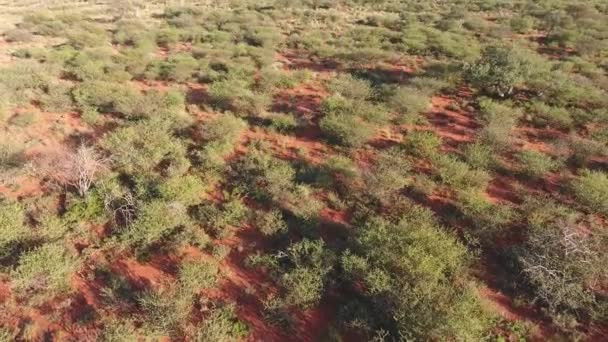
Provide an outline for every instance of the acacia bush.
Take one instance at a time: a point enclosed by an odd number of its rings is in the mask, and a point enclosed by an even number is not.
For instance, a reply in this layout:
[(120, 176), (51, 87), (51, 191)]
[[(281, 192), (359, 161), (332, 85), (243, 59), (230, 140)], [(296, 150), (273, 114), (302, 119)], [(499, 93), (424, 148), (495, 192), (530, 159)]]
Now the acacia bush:
[(3, 228), (3, 233), (0, 237), (0, 260), (10, 257), (16, 246), (21, 242), (26, 241), (31, 234), (31, 232), (25, 224), (25, 210), (20, 204), (0, 201), (0, 224)]
[[(484, 312), (465, 275), (468, 259), (466, 249), (453, 237), (437, 227), (431, 213), (419, 208), (408, 213), (394, 223), (378, 217), (371, 217), (360, 226), (353, 246), (355, 250), (342, 254), (341, 262), (344, 272), (352, 278), (354, 282), (362, 282), (366, 285), (359, 290), (366, 300), (344, 308), (341, 315), (346, 322), (361, 322), (372, 334), (381, 329), (387, 337), (407, 336), (413, 338), (431, 335), (445, 338), (468, 339), (479, 339), (490, 326), (490, 316)], [(395, 254), (396, 249), (402, 252)]]
[(429, 158), (433, 158), (438, 155), (440, 146), (442, 145), (442, 139), (437, 135), (433, 132), (427, 131), (415, 131), (410, 133), (406, 136), (406, 140), (404, 141), (403, 146), (406, 150), (416, 156)]
[(531, 72), (529, 62), (525, 59), (520, 50), (505, 46), (495, 45), (486, 48), (479, 59), (473, 64), (468, 67), (466, 75), (467, 80), (474, 86), (491, 94), (497, 95), (501, 97), (507, 97), (511, 95), (516, 87), (520, 86), (524, 83)]
[(286, 232), (288, 228), (286, 222), (284, 221), (282, 213), (278, 210), (274, 209), (269, 211), (260, 211), (256, 212), (255, 217), (255, 224), (258, 229), (265, 235), (271, 236)]
[(389, 197), (388, 195), (404, 187), (410, 183), (409, 174), (411, 168), (410, 163), (404, 156), (402, 151), (398, 149), (391, 149), (381, 154), (377, 159), (369, 171), (364, 174), (364, 181), (369, 192), (379, 199), (385, 199)]
[(477, 141), (477, 142), (467, 145), (464, 150), (464, 157), (468, 164), (474, 168), (479, 169), (485, 170), (489, 170), (496, 166), (495, 153), (493, 147)]
[(320, 129), (331, 143), (348, 147), (357, 147), (362, 145), (370, 139), (374, 133), (374, 128), (370, 124), (342, 114), (330, 114), (325, 116), (319, 121)]
[(187, 214), (185, 206), (180, 203), (156, 200), (144, 205), (139, 210), (137, 219), (121, 234), (121, 240), (128, 245), (135, 247), (141, 250), (145, 250), (155, 244), (161, 242), (175, 232), (179, 228), (191, 224)]
[(526, 150), (527, 151), (522, 151), (517, 154), (516, 157), (520, 166), (520, 172), (526, 176), (535, 179), (541, 178), (543, 176), (548, 172), (556, 170), (560, 165), (554, 159), (542, 152)]
[(592, 211), (606, 215), (608, 215), (608, 176), (605, 172), (597, 171), (583, 170), (580, 176), (572, 181), (572, 189), (577, 199), (584, 205)]
[(482, 99), (479, 104), (483, 122), (485, 124), (478, 134), (481, 142), (488, 144), (498, 150), (503, 150), (509, 148), (512, 142), (512, 132), (522, 113), (520, 109), (511, 107), (511, 106), (486, 99)]
[(429, 96), (422, 91), (411, 87), (399, 87), (394, 89), (391, 96), (387, 99), (387, 103), (390, 109), (397, 113), (397, 122), (401, 124), (419, 124), (424, 122), (424, 118), (421, 114), (430, 109), (431, 104)]
[(38, 301), (62, 293), (69, 292), (70, 288), (69, 279), (69, 275), (77, 270), (78, 261), (64, 245), (54, 243), (52, 244), (46, 244), (31, 251), (21, 256), (17, 266), (12, 273), (13, 286), (19, 295), (32, 301)]
[(534, 123), (541, 126), (543, 125), (547, 125), (561, 129), (569, 129), (573, 128), (574, 120), (572, 116), (567, 108), (559, 107), (553, 107), (546, 104), (542, 102), (534, 102), (530, 107), (530, 109), (533, 114), (534, 115), (532, 119)]
[(189, 161), (186, 157), (186, 151), (185, 146), (170, 133), (167, 127), (169, 123), (157, 120), (152, 122), (144, 121), (125, 127), (116, 130), (103, 139), (101, 146), (111, 153), (113, 163), (121, 170), (130, 174), (150, 174), (154, 172), (161, 162), (165, 162), (163, 166), (165, 171), (169, 173), (180, 174), (186, 171), (189, 165)]
[(489, 174), (485, 171), (477, 169), (472, 169), (464, 162), (451, 155), (441, 155), (435, 159), (436, 173), (443, 183), (449, 186), (455, 190), (479, 189), (484, 190), (490, 179)]
[(234, 78), (230, 79), (220, 80), (212, 83), (209, 87), (208, 93), (211, 103), (217, 108), (226, 111), (230, 111), (240, 116), (259, 116), (267, 110), (271, 102), (271, 97), (266, 93), (253, 91), (250, 84), (248, 82)]

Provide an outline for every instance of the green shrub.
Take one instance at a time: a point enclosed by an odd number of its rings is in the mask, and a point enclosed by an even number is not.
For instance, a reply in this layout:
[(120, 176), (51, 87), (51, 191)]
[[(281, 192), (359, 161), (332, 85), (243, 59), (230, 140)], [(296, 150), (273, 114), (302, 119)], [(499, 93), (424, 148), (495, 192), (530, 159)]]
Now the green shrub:
[(598, 141), (583, 138), (577, 135), (572, 135), (564, 142), (571, 151), (570, 153), (569, 160), (577, 166), (585, 166), (593, 157), (606, 155), (608, 152), (607, 145)]
[(450, 155), (440, 155), (435, 161), (438, 176), (441, 178), (442, 182), (456, 190), (477, 189), (484, 190), (490, 179), (490, 177), (488, 173), (482, 170), (472, 169), (465, 163)]
[(21, 113), (11, 118), (10, 122), (11, 124), (21, 128), (24, 128), (29, 126), (39, 119), (39, 112), (30, 111), (26, 111), (28, 112)]
[(12, 284), (17, 292), (30, 298), (36, 298), (36, 294), (42, 292), (44, 298), (66, 292), (70, 290), (69, 276), (76, 270), (77, 262), (74, 256), (63, 246), (59, 244), (46, 244), (31, 251), (21, 257), (18, 265), (12, 274)]
[(319, 125), (322, 132), (331, 143), (349, 147), (357, 147), (362, 145), (370, 139), (374, 133), (373, 127), (369, 124), (362, 121), (356, 122), (354, 118), (343, 115), (338, 115), (330, 114), (324, 116), (320, 121)]
[(223, 113), (205, 123), (201, 128), (201, 134), (206, 143), (198, 153), (201, 162), (206, 169), (219, 169), (225, 165), (225, 158), (227, 154), (231, 152), (248, 124), (243, 120), (236, 117), (230, 113)]
[(152, 173), (161, 162), (166, 161), (165, 166), (167, 171), (179, 174), (187, 171), (188, 165), (188, 161), (186, 157), (186, 150), (182, 143), (175, 138), (168, 132), (167, 123), (155, 121), (149, 122), (145, 120), (134, 125), (118, 129), (111, 133), (103, 140), (101, 145), (111, 153), (113, 162), (122, 170), (130, 174), (141, 173), (148, 174)]
[(477, 169), (486, 170), (491, 169), (495, 166), (496, 162), (495, 157), (495, 152), (493, 148), (480, 142), (475, 142), (475, 143), (467, 145), (464, 150), (464, 156), (469, 165)]
[(529, 69), (531, 66), (519, 50), (509, 47), (496, 45), (487, 47), (483, 52), (479, 60), (468, 68), (466, 76), (468, 81), (474, 86), (486, 91), (491, 94), (495, 94), (501, 97), (510, 96), (513, 92), (514, 88), (524, 83), (531, 72)]
[(195, 294), (202, 289), (214, 287), (220, 278), (218, 276), (219, 270), (216, 264), (208, 261), (196, 260), (198, 261), (186, 261), (180, 266), (179, 275), (179, 289), (187, 294)]
[(481, 338), (491, 323), (489, 315), (484, 312), (467, 279), (460, 276), (467, 272), (467, 250), (455, 238), (438, 227), (429, 211), (420, 209), (408, 212), (395, 224), (380, 218), (370, 218), (357, 230), (356, 245), (356, 254), (343, 254), (342, 264), (355, 284), (362, 281), (365, 287), (357, 287), (365, 299), (360, 310), (351, 311), (347, 316), (350, 321), (366, 322), (373, 330), (382, 329), (386, 332), (386, 336), (417, 338), (425, 338), (430, 335), (464, 340)]
[(480, 103), (480, 108), (482, 116), (482, 119), (485, 125), (478, 134), (481, 141), (493, 147), (498, 150), (509, 148), (512, 144), (512, 131), (522, 114), (518, 108), (514, 108), (508, 105), (495, 102), (484, 98)]
[(422, 131), (415, 131), (408, 134), (404, 143), (403, 144), (405, 149), (416, 156), (431, 158), (435, 157), (439, 153), (439, 149), (442, 144), (442, 140), (439, 136), (432, 132)]
[(364, 177), (366, 186), (369, 192), (380, 199), (386, 199), (392, 193), (399, 190), (410, 183), (409, 174), (411, 168), (410, 164), (404, 157), (403, 153), (397, 149), (391, 149), (380, 154), (375, 163)]
[(534, 115), (532, 119), (536, 124), (541, 125), (547, 125), (562, 129), (572, 129), (574, 122), (574, 120), (568, 109), (560, 107), (553, 107), (546, 104), (542, 102), (534, 102), (530, 107), (530, 109)]
[(186, 175), (174, 176), (162, 182), (159, 187), (159, 195), (165, 200), (169, 202), (176, 201), (186, 206), (190, 206), (199, 203), (201, 200), (202, 194), (207, 190), (208, 186), (197, 176), (188, 174)]
[(428, 110), (431, 105), (430, 98), (424, 93), (414, 88), (408, 87), (398, 87), (394, 92), (390, 98), (388, 98), (387, 103), (390, 109), (394, 111), (398, 114), (398, 123), (411, 125), (412, 124), (420, 124), (424, 117), (420, 115)]
[(205, 317), (201, 325), (197, 329), (195, 335), (196, 341), (231, 341), (244, 339), (249, 333), (249, 329), (245, 322), (239, 320), (236, 315), (234, 306), (228, 305), (212, 310), (210, 314)]
[(255, 224), (258, 229), (265, 235), (270, 236), (275, 235), (286, 232), (288, 227), (285, 221), (284, 221), (282, 213), (278, 210), (274, 209), (269, 211), (260, 211), (256, 212), (255, 219)]
[(157, 65), (155, 65), (158, 79), (171, 81), (182, 82), (190, 80), (197, 71), (199, 65), (197, 60), (188, 54), (181, 53), (168, 56), (167, 61), (162, 61)]
[(169, 203), (157, 200), (144, 205), (141, 209), (136, 220), (123, 233), (121, 238), (126, 244), (140, 248), (145, 249), (156, 243), (160, 242), (176, 231), (176, 229), (189, 224), (189, 219), (184, 206), (178, 203)]
[(0, 142), (0, 171), (8, 171), (16, 169), (21, 167), (26, 163), (26, 158), (24, 154), (25, 148), (21, 146), (14, 142), (7, 141), (3, 142)]
[(606, 173), (595, 171), (584, 170), (580, 176), (573, 181), (572, 186), (574, 194), (579, 201), (593, 211), (601, 214), (608, 215), (608, 176)]
[(258, 116), (267, 110), (271, 103), (271, 98), (268, 94), (264, 93), (255, 92), (251, 90), (251, 86), (244, 81), (236, 79), (228, 79), (215, 82), (209, 86), (208, 94), (211, 102), (215, 107), (222, 110), (231, 111), (238, 115), (249, 116)]
[(287, 256), (293, 265), (292, 269), (288, 270), (282, 274), (280, 281), (287, 291), (286, 302), (291, 305), (295, 305), (304, 308), (310, 307), (319, 303), (324, 293), (326, 283), (330, 280), (326, 277), (334, 268), (335, 255), (327, 248), (322, 240), (312, 240), (304, 239), (289, 246), (287, 250)]
[(226, 237), (230, 231), (226, 228), (239, 228), (249, 214), (248, 208), (243, 204), (241, 196), (238, 194), (226, 194), (227, 198), (225, 202), (218, 204), (210, 202), (206, 202), (196, 207), (194, 212), (194, 216), (207, 232)]
[(26, 227), (25, 222), (25, 211), (21, 204), (0, 201), (0, 226), (3, 227), (3, 232), (0, 236), (0, 259), (10, 256), (10, 254), (17, 243), (27, 240), (31, 234), (31, 230)]
[(268, 117), (269, 122), (269, 126), (274, 130), (280, 133), (290, 133), (294, 131), (297, 127), (298, 123), (296, 119), (293, 115), (289, 114), (275, 113), (271, 113)]
[(494, 238), (499, 234), (501, 234), (503, 229), (509, 225), (515, 217), (515, 213), (512, 208), (506, 205), (496, 204), (489, 202), (486, 194), (478, 189), (469, 189), (459, 192), (457, 195), (458, 200), (457, 205), (464, 216), (468, 218), (477, 229), (470, 233), (477, 238), (482, 238), (482, 243), (486, 243), (490, 245), (494, 243)]
[(127, 340), (137, 340), (138, 336), (136, 332), (135, 328), (132, 322), (126, 320), (120, 319), (116, 319), (103, 322), (103, 327), (100, 333), (99, 337), (100, 341), (107, 342), (121, 342)]
[(180, 41), (180, 31), (174, 28), (166, 27), (156, 32), (156, 42), (160, 47), (170, 48), (176, 44)]
[(516, 159), (517, 159), (520, 165), (520, 171), (525, 175), (533, 179), (537, 179), (542, 177), (548, 172), (556, 170), (559, 166), (559, 165), (554, 159), (547, 155), (541, 152), (533, 151), (521, 151), (516, 155)]
[(100, 112), (106, 113), (119, 112), (129, 117), (138, 107), (141, 102), (141, 94), (134, 88), (116, 83), (101, 81), (86, 81), (73, 88), (72, 94), (77, 104), (84, 108), (93, 108)]
[(516, 16), (509, 21), (510, 26), (515, 32), (523, 34), (529, 32), (532, 28), (534, 24), (534, 21), (532, 17), (528, 16)]
[(61, 83), (57, 83), (53, 84), (49, 84), (45, 93), (40, 100), (42, 109), (46, 111), (55, 112), (64, 112), (69, 111), (73, 109), (73, 102), (71, 94), (71, 87)]
[(339, 74), (336, 78), (332, 79), (328, 85), (328, 89), (334, 94), (337, 94), (347, 99), (356, 100), (365, 100), (372, 96), (372, 90), (371, 86), (366, 80), (358, 79), (349, 74)]

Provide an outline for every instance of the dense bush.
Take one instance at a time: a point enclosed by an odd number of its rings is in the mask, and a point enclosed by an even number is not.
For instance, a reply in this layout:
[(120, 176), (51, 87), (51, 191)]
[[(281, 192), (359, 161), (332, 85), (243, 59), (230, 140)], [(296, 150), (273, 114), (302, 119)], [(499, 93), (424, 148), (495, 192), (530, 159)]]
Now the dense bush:
[(46, 244), (31, 251), (20, 257), (18, 266), (13, 271), (12, 276), (14, 289), (21, 295), (32, 300), (44, 300), (44, 298), (66, 292), (70, 290), (69, 277), (72, 272), (76, 271), (77, 262), (75, 256), (66, 248), (60, 244)]
[(475, 143), (467, 145), (464, 150), (464, 155), (465, 159), (473, 168), (486, 170), (491, 169), (495, 166), (496, 162), (495, 157), (495, 152), (493, 148), (480, 142), (475, 142)]
[(582, 174), (572, 182), (572, 187), (574, 194), (579, 201), (593, 211), (607, 215), (608, 215), (608, 176), (606, 173), (595, 171), (584, 170)]
[(485, 99), (480, 101), (480, 110), (482, 115), (482, 119), (485, 125), (479, 132), (479, 138), (482, 142), (492, 146), (498, 150), (509, 148), (512, 143), (512, 132), (518, 120), (522, 115), (521, 110), (512, 107), (508, 105)]
[(0, 224), (3, 228), (3, 233), (0, 237), (0, 260), (10, 256), (16, 244), (26, 240), (31, 233), (31, 231), (25, 226), (25, 211), (23, 207), (16, 203), (2, 202), (0, 204)]
[(332, 143), (349, 147), (356, 147), (360, 146), (369, 140), (374, 135), (374, 129), (370, 124), (342, 114), (330, 114), (323, 117), (320, 122), (320, 127), (323, 133), (327, 138)]
[(119, 169), (130, 174), (149, 174), (156, 170), (160, 163), (163, 162), (164, 170), (170, 173), (180, 174), (186, 171), (189, 163), (186, 157), (186, 152), (185, 147), (181, 142), (171, 135), (167, 127), (168, 123), (159, 120), (150, 122), (143, 121), (131, 126), (118, 129), (104, 138), (102, 146), (110, 152), (112, 156), (112, 160)]
[(180, 203), (170, 203), (162, 201), (154, 201), (147, 204), (141, 208), (137, 218), (122, 235), (122, 240), (129, 245), (139, 248), (145, 249), (156, 243), (161, 242), (170, 235), (175, 232), (177, 228), (188, 224), (189, 220), (186, 212), (186, 208)]
[(408, 134), (404, 143), (404, 148), (409, 152), (417, 156), (431, 158), (435, 157), (439, 153), (439, 149), (442, 144), (442, 140), (439, 136), (432, 132), (420, 131), (415, 131), (409, 134)]
[(521, 172), (528, 177), (535, 179), (541, 178), (545, 174), (558, 168), (558, 163), (554, 159), (547, 155), (541, 152), (526, 150), (528, 151), (522, 151), (517, 154), (516, 157), (520, 166), (520, 172)]
[(271, 98), (267, 93), (256, 92), (251, 89), (251, 85), (244, 81), (237, 79), (228, 79), (214, 82), (209, 88), (208, 93), (211, 103), (217, 108), (222, 110), (231, 111), (240, 116), (259, 116), (267, 110), (270, 104)]
[(400, 87), (395, 89), (392, 95), (386, 100), (389, 107), (398, 114), (397, 121), (402, 124), (417, 124), (423, 121), (423, 117), (420, 115), (429, 109), (431, 105), (430, 99), (427, 94), (417, 89), (409, 87)]
[(467, 73), (467, 79), (474, 86), (493, 94), (503, 97), (510, 96), (513, 92), (514, 88), (523, 84), (531, 72), (529, 69), (531, 66), (527, 60), (523, 57), (520, 50), (511, 48), (506, 46), (489, 46), (484, 50), (480, 59), (468, 68)]
[(490, 179), (490, 177), (488, 173), (482, 170), (470, 168), (467, 163), (461, 161), (451, 155), (440, 155), (435, 161), (437, 170), (437, 174), (443, 183), (451, 187), (456, 190), (479, 189), (484, 190)]
[(373, 332), (378, 329), (383, 329), (386, 336), (416, 338), (432, 335), (465, 340), (481, 338), (490, 323), (489, 317), (483, 310), (466, 279), (467, 256), (466, 249), (451, 236), (437, 227), (430, 213), (419, 208), (408, 213), (395, 224), (380, 218), (372, 218), (359, 228), (356, 240), (357, 252), (345, 253), (341, 259), (342, 269), (356, 281), (361, 281), (365, 285), (362, 290), (368, 301), (363, 305), (371, 307), (346, 307), (342, 315), (349, 321), (360, 321)]

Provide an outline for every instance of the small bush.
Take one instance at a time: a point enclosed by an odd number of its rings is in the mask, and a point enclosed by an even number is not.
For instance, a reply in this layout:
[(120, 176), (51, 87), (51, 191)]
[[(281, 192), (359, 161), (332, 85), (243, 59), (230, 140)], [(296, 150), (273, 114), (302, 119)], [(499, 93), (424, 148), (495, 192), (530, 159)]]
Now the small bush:
[(160, 163), (164, 161), (165, 170), (171, 173), (182, 173), (186, 171), (189, 165), (186, 155), (186, 150), (182, 143), (172, 136), (166, 127), (167, 123), (157, 121), (153, 122), (143, 121), (132, 126), (121, 128), (116, 130), (103, 139), (102, 146), (111, 153), (113, 162), (122, 170), (131, 174), (149, 174), (153, 172)]
[(490, 179), (489, 175), (486, 171), (472, 169), (465, 163), (450, 155), (441, 155), (436, 160), (437, 173), (443, 183), (457, 190), (476, 189), (485, 189)]
[(370, 139), (374, 135), (374, 130), (372, 126), (364, 121), (356, 122), (352, 117), (348, 117), (344, 115), (337, 115), (331, 114), (323, 117), (320, 121), (319, 125), (322, 132), (331, 143), (349, 147), (357, 147), (362, 145)]
[(558, 163), (549, 156), (541, 152), (533, 151), (520, 151), (516, 156), (521, 168), (521, 172), (525, 175), (533, 179), (536, 179), (540, 178), (547, 173), (555, 170), (559, 167)]
[(3, 227), (3, 232), (0, 236), (0, 260), (10, 256), (14, 246), (18, 243), (27, 239), (31, 235), (31, 231), (25, 225), (25, 209), (19, 204), (0, 201), (0, 226)]
[(256, 227), (265, 235), (269, 236), (276, 235), (280, 233), (286, 232), (288, 227), (286, 223), (283, 219), (283, 215), (280, 211), (275, 209), (267, 212), (265, 211), (259, 211), (256, 213), (255, 222)]
[(485, 124), (485, 125), (479, 133), (480, 140), (498, 150), (502, 150), (508, 148), (512, 145), (512, 131), (522, 114), (520, 110), (507, 105), (484, 99), (480, 103), (482, 118)]
[(196, 260), (198, 261), (186, 261), (180, 266), (179, 277), (179, 284), (180, 290), (188, 294), (195, 294), (202, 289), (214, 287), (219, 279), (218, 275), (219, 271), (217, 265), (208, 261)]
[(572, 182), (572, 188), (575, 196), (581, 203), (593, 211), (604, 215), (608, 215), (608, 176), (606, 173), (595, 171), (584, 170), (582, 174)]
[(530, 108), (533, 114), (533, 122), (539, 125), (547, 125), (561, 129), (572, 129), (574, 122), (574, 120), (568, 109), (560, 107), (553, 107), (546, 104), (542, 102), (534, 102)]
[(366, 80), (358, 79), (349, 74), (340, 74), (339, 76), (331, 80), (328, 86), (329, 89), (332, 93), (337, 94), (347, 99), (356, 100), (365, 100), (372, 96), (372, 90), (371, 86)]
[(122, 235), (121, 239), (128, 245), (140, 248), (145, 249), (156, 243), (160, 242), (171, 234), (175, 232), (177, 228), (188, 224), (189, 222), (185, 207), (181, 204), (177, 203), (169, 203), (162, 201), (154, 201), (145, 205), (141, 209), (137, 219), (128, 228)]
[(169, 202), (176, 201), (186, 206), (191, 206), (200, 202), (204, 192), (208, 187), (200, 178), (194, 175), (181, 175), (179, 176), (175, 176), (161, 183), (159, 189), (159, 193), (162, 198)]
[(394, 92), (392, 96), (386, 101), (390, 108), (398, 114), (398, 123), (403, 124), (419, 124), (424, 118), (420, 115), (429, 109), (431, 105), (430, 98), (424, 93), (414, 88), (406, 87), (399, 87)]
[(69, 277), (76, 269), (77, 263), (73, 255), (64, 247), (58, 244), (46, 244), (31, 251), (21, 257), (18, 265), (15, 269), (12, 275), (12, 283), (17, 292), (24, 296), (37, 298), (34, 296), (41, 292), (44, 299), (70, 290)]
[(439, 149), (442, 144), (442, 140), (439, 136), (432, 132), (419, 131), (415, 131), (408, 134), (404, 143), (403, 144), (405, 149), (409, 152), (417, 156), (431, 158), (435, 157), (439, 153)]
[(251, 85), (244, 81), (236, 79), (229, 79), (217, 81), (210, 85), (208, 92), (209, 97), (211, 102), (216, 108), (227, 111), (232, 111), (238, 115), (249, 116), (259, 116), (267, 110), (271, 103), (271, 98), (268, 94), (251, 91)]
[(490, 146), (479, 142), (474, 143), (466, 146), (464, 150), (464, 155), (466, 160), (473, 168), (485, 170), (492, 169), (496, 162), (495, 157), (495, 153), (494, 149)]
[(523, 34), (529, 32), (532, 28), (534, 24), (534, 21), (532, 17), (528, 16), (516, 16), (509, 21), (510, 26), (515, 32)]
[(38, 119), (39, 115), (39, 113), (37, 112), (29, 111), (17, 115), (12, 118), (11, 117), (10, 123), (18, 127), (23, 128), (27, 127), (34, 123)]
[(280, 133), (291, 133), (297, 128), (298, 124), (297, 120), (293, 115), (289, 114), (275, 113), (271, 113), (268, 117), (269, 122), (269, 126), (274, 130)]
[(468, 68), (466, 77), (474, 86), (486, 91), (491, 94), (499, 95), (501, 97), (506, 97), (511, 95), (515, 87), (519, 86), (523, 83), (531, 72), (529, 64), (519, 50), (503, 46), (489, 46), (484, 50), (480, 59)]
[(400, 150), (396, 149), (391, 149), (381, 154), (364, 178), (368, 191), (381, 200), (388, 198), (390, 194), (401, 189), (410, 183), (409, 172), (411, 168), (410, 164)]

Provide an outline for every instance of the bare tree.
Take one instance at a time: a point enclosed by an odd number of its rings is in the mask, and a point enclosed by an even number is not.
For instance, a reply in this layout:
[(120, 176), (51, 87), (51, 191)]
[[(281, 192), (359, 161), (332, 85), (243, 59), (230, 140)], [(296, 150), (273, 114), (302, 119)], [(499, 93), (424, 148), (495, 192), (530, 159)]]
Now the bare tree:
[(37, 163), (37, 168), (40, 173), (61, 185), (72, 187), (77, 190), (80, 196), (86, 196), (91, 187), (101, 172), (106, 169), (107, 161), (94, 147), (87, 146), (83, 144), (78, 147), (75, 151), (62, 150), (58, 152), (45, 154), (44, 157), (39, 159)]

